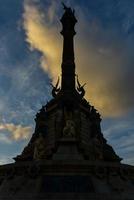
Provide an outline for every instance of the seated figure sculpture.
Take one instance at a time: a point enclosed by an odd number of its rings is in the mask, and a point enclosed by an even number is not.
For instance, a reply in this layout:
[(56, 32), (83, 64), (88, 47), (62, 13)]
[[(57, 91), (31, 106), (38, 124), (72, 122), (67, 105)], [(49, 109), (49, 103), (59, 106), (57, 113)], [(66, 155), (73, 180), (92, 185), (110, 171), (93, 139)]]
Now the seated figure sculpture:
[(47, 154), (46, 145), (45, 138), (42, 133), (39, 133), (39, 137), (38, 138), (35, 142), (34, 149), (33, 159), (36, 160), (41, 160), (47, 158)]
[(63, 130), (63, 136), (68, 136), (71, 137), (69, 136), (74, 137), (75, 135), (75, 125), (73, 121), (74, 120), (69, 119), (67, 121), (66, 119), (66, 124)]

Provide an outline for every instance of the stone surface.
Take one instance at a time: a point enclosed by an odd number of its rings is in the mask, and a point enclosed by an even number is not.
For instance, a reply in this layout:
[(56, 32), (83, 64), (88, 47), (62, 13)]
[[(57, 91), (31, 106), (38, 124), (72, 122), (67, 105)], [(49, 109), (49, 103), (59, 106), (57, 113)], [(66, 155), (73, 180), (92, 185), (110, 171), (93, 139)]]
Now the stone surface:
[(18, 163), (2, 166), (0, 168), (0, 199), (15, 199), (13, 200), (23, 199), (76, 199), (76, 197), (79, 199), (89, 199), (87, 198), (96, 199), (106, 199), (113, 200), (117, 199), (128, 200), (134, 200), (134, 168), (131, 166), (120, 164), (116, 164), (104, 162), (96, 162), (84, 161), (72, 160), (68, 161), (58, 160), (54, 161), (50, 160), (51, 161), (28, 162)]

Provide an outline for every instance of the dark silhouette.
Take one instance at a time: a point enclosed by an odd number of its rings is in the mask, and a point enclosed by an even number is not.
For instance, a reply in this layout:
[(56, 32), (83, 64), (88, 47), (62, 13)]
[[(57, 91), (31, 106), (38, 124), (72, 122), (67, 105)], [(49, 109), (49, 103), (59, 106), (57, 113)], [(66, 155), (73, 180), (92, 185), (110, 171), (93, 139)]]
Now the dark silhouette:
[(134, 167), (126, 165), (120, 163), (121, 159), (115, 152), (112, 147), (108, 144), (101, 131), (101, 117), (97, 110), (84, 98), (85, 92), (84, 88), (85, 84), (81, 85), (75, 73), (74, 45), (73, 40), (76, 33), (75, 30), (76, 19), (74, 10), (62, 3), (65, 11), (61, 19), (63, 29), (62, 29), (61, 33), (63, 37), (63, 50), (61, 70), (62, 70), (61, 85), (59, 88), (59, 77), (55, 87), (52, 83), (52, 94), (53, 98), (44, 106), (40, 110), (36, 115), (35, 122), (36, 124), (34, 133), (28, 145), (26, 146), (21, 154), (14, 158), (15, 162), (14, 164), (3, 166), (0, 167), (0, 200), (7, 200), (12, 199), (16, 200), (20, 199), (24, 200), (31, 199), (37, 200), (42, 199), (79, 199), (83, 200), (89, 199), (100, 200), (104, 199), (111, 200), (133, 200), (134, 182)]

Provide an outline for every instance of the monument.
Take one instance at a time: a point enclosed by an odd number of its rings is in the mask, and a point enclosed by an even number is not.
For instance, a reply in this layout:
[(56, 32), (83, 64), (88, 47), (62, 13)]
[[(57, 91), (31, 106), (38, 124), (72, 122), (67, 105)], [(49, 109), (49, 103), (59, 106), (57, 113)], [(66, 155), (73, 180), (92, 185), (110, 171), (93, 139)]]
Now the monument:
[(75, 71), (74, 46), (75, 26), (77, 20), (75, 16), (75, 11), (63, 4), (64, 8), (64, 13), (61, 19), (62, 27), (61, 35), (63, 36), (63, 50), (61, 70), (62, 71), (61, 83), (59, 87), (59, 77), (56, 86), (52, 85), (52, 94), (53, 98), (44, 106), (44, 104), (41, 109), (37, 114), (35, 120), (36, 123), (35, 130), (30, 141), (21, 154), (14, 158), (15, 162), (16, 163), (0, 166), (0, 199), (21, 200), (33, 199), (37, 200), (42, 199), (46, 200), (49, 199), (79, 199), (83, 200), (86, 199), (99, 200), (103, 199), (110, 200), (134, 200), (134, 167), (129, 165), (121, 164), (121, 159), (115, 152), (112, 147), (108, 144), (101, 131), (101, 117), (97, 110), (84, 98), (85, 92), (84, 88), (85, 84), (81, 85)]

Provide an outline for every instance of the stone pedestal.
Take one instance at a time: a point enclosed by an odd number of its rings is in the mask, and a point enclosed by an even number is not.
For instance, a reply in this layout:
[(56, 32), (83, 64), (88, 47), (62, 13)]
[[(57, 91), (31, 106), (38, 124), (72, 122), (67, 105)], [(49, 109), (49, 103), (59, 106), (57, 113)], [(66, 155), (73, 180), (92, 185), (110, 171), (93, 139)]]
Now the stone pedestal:
[(54, 161), (32, 162), (26, 162), (1, 166), (0, 169), (0, 200), (38, 200), (40, 199), (45, 200), (50, 199), (55, 200), (62, 199), (70, 200), (76, 199), (85, 200), (89, 199), (96, 200), (134, 200), (134, 167), (126, 165), (100, 162), (95, 162), (72, 160), (65, 161), (61, 160), (56, 160)]
[(58, 148), (57, 152), (53, 155), (52, 159), (55, 160), (64, 160), (62, 161), (69, 160), (83, 160), (83, 156), (78, 152), (78, 148), (77, 147), (78, 143), (76, 139), (74, 138), (68, 137), (64, 137), (66, 138), (61, 138), (58, 142), (59, 147)]

